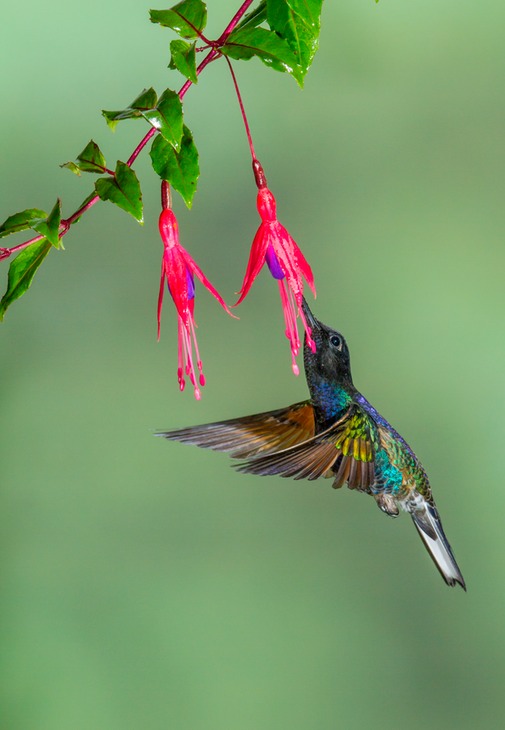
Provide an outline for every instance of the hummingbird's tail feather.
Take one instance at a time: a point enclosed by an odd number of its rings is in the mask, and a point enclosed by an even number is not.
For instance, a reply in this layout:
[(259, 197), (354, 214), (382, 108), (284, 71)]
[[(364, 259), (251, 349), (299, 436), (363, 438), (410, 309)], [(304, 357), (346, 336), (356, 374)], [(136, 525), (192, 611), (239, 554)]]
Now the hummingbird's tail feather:
[(457, 582), (466, 592), (466, 587), (464, 579), (454, 557), (452, 550), (444, 532), (436, 507), (428, 503), (420, 494), (417, 499), (406, 505), (406, 509), (411, 515), (413, 521), (431, 557), (446, 583), (450, 586), (455, 586)]
[(234, 458), (247, 458), (260, 454), (267, 454), (305, 441), (313, 436), (315, 431), (313, 408), (309, 401), (304, 401), (285, 408), (235, 419), (196, 426), (173, 431), (161, 432), (157, 434), (167, 439), (227, 453)]

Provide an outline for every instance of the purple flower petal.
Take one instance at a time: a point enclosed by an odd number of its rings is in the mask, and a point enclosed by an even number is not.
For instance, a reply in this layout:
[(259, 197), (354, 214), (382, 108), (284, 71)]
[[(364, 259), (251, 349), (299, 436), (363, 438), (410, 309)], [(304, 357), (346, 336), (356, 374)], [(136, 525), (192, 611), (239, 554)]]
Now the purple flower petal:
[(285, 276), (278, 259), (276, 255), (272, 245), (270, 243), (266, 252), (265, 259), (270, 272), (274, 278), (280, 280), (284, 278)]

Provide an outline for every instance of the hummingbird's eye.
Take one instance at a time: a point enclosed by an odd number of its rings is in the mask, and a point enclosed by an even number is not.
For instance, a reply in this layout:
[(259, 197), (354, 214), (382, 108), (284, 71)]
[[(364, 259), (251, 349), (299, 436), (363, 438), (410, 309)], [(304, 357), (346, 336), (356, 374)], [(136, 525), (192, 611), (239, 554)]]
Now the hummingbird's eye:
[(340, 349), (342, 344), (342, 340), (339, 336), (334, 334), (330, 338), (330, 344), (334, 347), (338, 349)]

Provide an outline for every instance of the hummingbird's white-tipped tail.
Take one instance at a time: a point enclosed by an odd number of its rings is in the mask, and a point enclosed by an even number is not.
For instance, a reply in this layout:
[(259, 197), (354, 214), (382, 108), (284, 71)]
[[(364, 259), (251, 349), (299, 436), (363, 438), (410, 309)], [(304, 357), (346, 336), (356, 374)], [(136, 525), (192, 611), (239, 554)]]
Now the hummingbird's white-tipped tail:
[(428, 551), (446, 583), (452, 587), (458, 583), (466, 592), (466, 587), (464, 579), (453, 555), (452, 550), (443, 530), (440, 518), (435, 506), (429, 503), (419, 494), (416, 499), (408, 502), (405, 506), (406, 510), (410, 513), (413, 521)]

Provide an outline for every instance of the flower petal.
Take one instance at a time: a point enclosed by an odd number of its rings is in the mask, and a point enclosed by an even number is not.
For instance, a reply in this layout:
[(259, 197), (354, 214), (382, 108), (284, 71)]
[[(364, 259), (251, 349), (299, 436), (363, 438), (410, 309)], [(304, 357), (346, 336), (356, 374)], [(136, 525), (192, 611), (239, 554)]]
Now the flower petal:
[(273, 246), (269, 245), (267, 249), (265, 258), (266, 262), (271, 274), (275, 279), (279, 280), (285, 278), (285, 274), (283, 270), (275, 253)]
[(164, 252), (163, 263), (165, 275), (169, 290), (179, 315), (185, 324), (188, 324), (190, 314), (189, 303), (192, 299), (191, 293), (188, 283), (188, 278), (187, 274), (188, 270), (184, 256), (182, 254), (182, 248), (180, 244), (169, 249), (166, 248)]
[(295, 244), (297, 252), (298, 263), (298, 267), (301, 271), (306, 281), (315, 298), (316, 296), (316, 291), (313, 273), (311, 268), (304, 256), (300, 248)]
[(184, 258), (186, 265), (190, 271), (196, 275), (205, 287), (215, 298), (230, 316), (237, 318), (229, 309), (222, 297), (208, 279), (189, 253), (180, 245), (181, 254)]
[(158, 298), (157, 313), (157, 336), (158, 342), (160, 339), (161, 318), (163, 301), (165, 280), (165, 275), (164, 268), (162, 262), (162, 269), (161, 273), (159, 294)]
[(281, 266), (288, 280), (288, 284), (296, 298), (299, 305), (301, 306), (301, 298), (303, 295), (303, 279), (304, 277), (315, 296), (314, 278), (310, 267), (297, 244), (284, 227), (279, 222), (275, 227), (275, 234), (272, 238), (271, 243)]
[(246, 270), (243, 283), (239, 294), (239, 298), (234, 306), (240, 304), (247, 295), (254, 281), (265, 262), (266, 251), (268, 247), (270, 227), (269, 224), (261, 223), (254, 237)]

